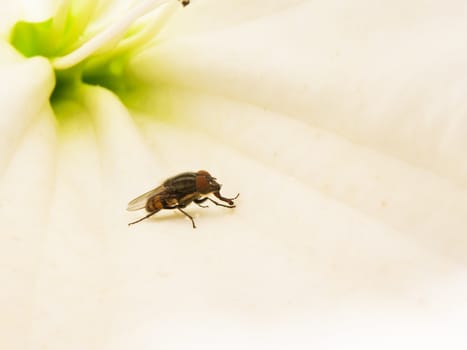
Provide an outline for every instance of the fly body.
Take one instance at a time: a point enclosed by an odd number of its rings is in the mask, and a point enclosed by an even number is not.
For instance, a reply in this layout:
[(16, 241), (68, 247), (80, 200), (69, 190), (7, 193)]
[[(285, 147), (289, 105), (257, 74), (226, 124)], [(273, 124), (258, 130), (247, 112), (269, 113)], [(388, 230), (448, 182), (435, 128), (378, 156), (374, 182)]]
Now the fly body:
[[(233, 198), (225, 198), (220, 193), (221, 185), (206, 170), (201, 170), (197, 172), (186, 172), (179, 174), (164, 181), (161, 185), (150, 191), (132, 200), (128, 205), (127, 210), (131, 211), (145, 208), (149, 214), (129, 224), (130, 225), (137, 223), (148, 218), (163, 209), (177, 209), (191, 220), (193, 228), (196, 228), (194, 219), (183, 209), (193, 202), (201, 207), (206, 208), (202, 203), (208, 200), (216, 205), (231, 208), (236, 208), (233, 200), (237, 198), (239, 194)], [(227, 205), (218, 202), (207, 196), (212, 194), (220, 200), (227, 203)]]

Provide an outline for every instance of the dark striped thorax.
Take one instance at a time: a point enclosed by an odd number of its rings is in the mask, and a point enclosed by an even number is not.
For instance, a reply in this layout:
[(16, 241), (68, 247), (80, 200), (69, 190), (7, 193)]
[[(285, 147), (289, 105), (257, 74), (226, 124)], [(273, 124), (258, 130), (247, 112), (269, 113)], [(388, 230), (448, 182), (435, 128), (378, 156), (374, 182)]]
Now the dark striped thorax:
[(221, 185), (217, 183), (215, 178), (210, 175), (207, 171), (201, 170), (197, 172), (185, 172), (177, 175), (166, 180), (163, 184), (164, 186), (170, 193), (179, 195), (180, 197), (196, 192), (200, 194), (207, 194), (221, 190)]
[(164, 181), (163, 185), (169, 193), (177, 194), (181, 196), (195, 192), (197, 192), (196, 185), (196, 179), (197, 173), (193, 172), (184, 172), (168, 179)]

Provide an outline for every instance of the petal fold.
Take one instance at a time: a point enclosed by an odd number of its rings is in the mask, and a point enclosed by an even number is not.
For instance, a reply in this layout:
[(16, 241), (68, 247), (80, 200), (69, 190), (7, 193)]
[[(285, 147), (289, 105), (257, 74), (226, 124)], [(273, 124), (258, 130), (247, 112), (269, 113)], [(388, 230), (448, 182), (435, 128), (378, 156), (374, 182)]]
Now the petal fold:
[(0, 93), (0, 174), (5, 168), (14, 151), (30, 124), (35, 120), (42, 110), (49, 105), (49, 98), (55, 83), (54, 74), (47, 60), (43, 58), (37, 57), (29, 59), (25, 59), (21, 57), (7, 44), (0, 42)]
[[(467, 80), (463, 78), (467, 71), (467, 48), (460, 34), (467, 30), (467, 21), (461, 16), (463, 4), (457, 0), (446, 3), (425, 3), (420, 9), (418, 4), (408, 5), (404, 2), (379, 2), (377, 7), (371, 1), (361, 0), (346, 8), (336, 1), (323, 3), (303, 2), (276, 14), (208, 32), (179, 34), (134, 58), (133, 69), (142, 80), (157, 85), (183, 86), (253, 104), (294, 117), (316, 127), (322, 128), (449, 178), (463, 186), (467, 186), (467, 159), (464, 151), (467, 147), (467, 119), (463, 93), (467, 88)], [(399, 11), (421, 11), (423, 16), (401, 17)], [(184, 25), (189, 28), (190, 22), (188, 17)], [(383, 7), (392, 11), (382, 11)]]

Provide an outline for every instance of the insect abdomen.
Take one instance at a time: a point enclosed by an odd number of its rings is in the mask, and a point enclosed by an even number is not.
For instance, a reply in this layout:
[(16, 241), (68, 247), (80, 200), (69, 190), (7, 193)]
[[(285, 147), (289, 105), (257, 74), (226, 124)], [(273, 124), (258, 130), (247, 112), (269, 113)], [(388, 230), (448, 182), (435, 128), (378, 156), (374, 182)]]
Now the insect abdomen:
[(160, 196), (158, 195), (148, 199), (146, 205), (146, 210), (149, 212), (156, 212), (162, 209), (163, 207)]

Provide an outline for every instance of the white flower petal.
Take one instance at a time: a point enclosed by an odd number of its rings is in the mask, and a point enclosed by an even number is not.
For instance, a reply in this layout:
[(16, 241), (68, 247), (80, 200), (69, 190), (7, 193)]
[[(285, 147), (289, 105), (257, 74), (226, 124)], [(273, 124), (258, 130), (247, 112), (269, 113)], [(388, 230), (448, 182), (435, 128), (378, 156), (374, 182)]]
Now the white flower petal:
[[(403, 346), (410, 335), (422, 344), (432, 345), (436, 329), (452, 339), (464, 332), (456, 327), (465, 314), (465, 232), (466, 222), (465, 121), (462, 97), (465, 82), (456, 75), (465, 71), (465, 53), (453, 28), (466, 28), (459, 11), (414, 3), (403, 12), (424, 14), (414, 23), (413, 16), (401, 17), (398, 6), (360, 1), (342, 9), (342, 2), (315, 3), (311, 2), (237, 2), (256, 13), (268, 5), (261, 20), (207, 1), (195, 10), (219, 6), (222, 14), (211, 23), (187, 15), (166, 32), (166, 41), (132, 61), (132, 70), (149, 85), (124, 100), (140, 108), (127, 111), (115, 95), (99, 87), (84, 87), (74, 98), (55, 105), (60, 138), (55, 141), (53, 120), (47, 101), (47, 74), (39, 58), (18, 63), (39, 66), (42, 85), (24, 84), (25, 94), (39, 94), (29, 106), (7, 101), (17, 117), (1, 125), (20, 146), (14, 157), (5, 155), (0, 197), (5, 201), (0, 219), (16, 232), (5, 237), (5, 277), (14, 282), (0, 294), (8, 307), (1, 324), (9, 336), (0, 338), (1, 348), (14, 348), (26, 333), (33, 348), (68, 349), (186, 348), (198, 343), (211, 348), (234, 346), (264, 348), (319, 345), (330, 347), (357, 342), (371, 348), (387, 333), (398, 334), (388, 345)], [(209, 170), (221, 181), (226, 197), (241, 192), (236, 209), (189, 207), (199, 227), (195, 231), (180, 213), (166, 211), (132, 227), (125, 226), (140, 214), (123, 211), (128, 201), (176, 172), (203, 168)], [(438, 31), (450, 39), (432, 48), (429, 39)], [(28, 221), (20, 222), (21, 209), (41, 208)], [(448, 119), (442, 119), (442, 109), (452, 105)], [(27, 127), (32, 114), (36, 115), (37, 123)], [(455, 70), (445, 64), (456, 61)]]
[(55, 175), (54, 170), (55, 135), (54, 118), (48, 100), (53, 84), (53, 75), (47, 61), (40, 58), (25, 60), (4, 43), (0, 43), (0, 121), (0, 227), (1, 237), (0, 252), (1, 278), (5, 283), (0, 294), (0, 302), (2, 306), (2, 316), (0, 320), (0, 328), (4, 329), (0, 347), (5, 348), (23, 348), (28, 341), (27, 337), (18, 337), (19, 334), (26, 334), (30, 331), (31, 313), (34, 302), (32, 297), (39, 261), (43, 258), (41, 250), (49, 214), (50, 196), (53, 192)]
[(40, 58), (35, 58), (28, 60), (21, 58), (10, 46), (0, 42), (0, 80), (3, 82), (0, 85), (0, 129), (2, 133), (0, 140), (0, 172), (1, 172), (24, 133), (40, 112), (46, 106), (54, 84), (54, 80), (53, 73), (47, 60)]
[[(167, 139), (153, 138), (161, 123), (142, 121), (148, 138), (172, 160), (182, 162), (218, 155), (218, 162), (212, 162), (242, 193), (235, 214), (250, 226), (222, 228), (218, 234), (223, 238), (226, 230), (236, 230), (236, 240), (210, 250), (206, 247), (193, 253), (192, 246), (182, 253), (213, 257), (201, 265), (201, 260), (191, 256), (189, 261), (199, 261), (194, 281), (188, 278), (195, 273), (191, 268), (181, 281), (209, 286), (187, 296), (183, 293), (190, 286), (180, 283), (177, 301), (189, 299), (174, 316), (159, 317), (156, 311), (162, 309), (148, 294), (145, 305), (154, 305), (154, 316), (139, 320), (140, 328), (118, 338), (116, 343), (137, 341), (143, 349), (168, 343), (182, 346), (197, 341), (209, 344), (217, 330), (226, 337), (233, 336), (221, 328), (240, 328), (240, 334), (252, 334), (247, 329), (258, 329), (266, 317), (272, 323), (278, 337), (290, 340), (279, 320), (297, 317), (314, 325), (329, 316), (328, 332), (335, 332), (343, 318), (367, 327), (375, 327), (379, 336), (389, 329), (412, 329), (418, 340), (441, 323), (452, 325), (445, 334), (459, 334), (455, 324), (465, 311), (465, 261), (467, 214), (466, 130), (463, 99), (466, 51), (460, 37), (466, 22), (458, 13), (460, 2), (453, 2), (452, 7), (426, 6), (418, 22), (400, 16), (398, 11), (382, 11), (365, 1), (346, 9), (332, 24), (324, 22), (336, 15), (337, 4), (305, 2), (286, 13), (214, 32), (193, 35), (188, 30), (142, 54), (133, 61), (134, 72), (155, 90), (147, 95), (145, 108), (166, 119), (175, 120), (186, 135), (169, 134)], [(186, 329), (199, 322), (232, 317), (241, 314), (248, 322), (226, 322), (208, 333), (191, 333)], [(314, 337), (307, 328), (295, 335), (302, 341), (312, 344)], [(354, 315), (360, 308), (374, 308), (376, 314)], [(214, 150), (203, 143), (205, 139), (218, 139)], [(411, 326), (422, 318), (427, 326), (419, 330)], [(134, 280), (134, 290), (142, 290), (143, 281)], [(173, 340), (177, 331), (190, 336)], [(244, 157), (261, 160), (261, 164), (245, 161)], [(455, 318), (450, 312), (462, 304)], [(175, 147), (179, 143), (191, 145), (185, 149)], [(208, 294), (208, 301), (193, 298)], [(291, 261), (277, 260), (273, 257), (289, 257)], [(163, 301), (175, 292), (172, 288)], [(336, 311), (345, 304), (345, 312)]]
[[(467, 159), (464, 155), (467, 127), (463, 97), (467, 82), (464, 78), (467, 51), (463, 45), (462, 34), (467, 28), (465, 18), (457, 14), (463, 2), (451, 1), (450, 5), (434, 3), (421, 8), (423, 15), (413, 19), (400, 16), (399, 11), (387, 11), (380, 8), (392, 8), (393, 4), (375, 8), (371, 1), (363, 0), (339, 10), (341, 2), (304, 2), (278, 14), (241, 24), (221, 30), (194, 35), (187, 31), (185, 35), (164, 42), (143, 53), (134, 62), (135, 72), (146, 81), (188, 87), (260, 106), (289, 115), (295, 118), (344, 136), (355, 142), (370, 146), (453, 179), (461, 184), (467, 184)], [(189, 17), (184, 25), (190, 27)]]

